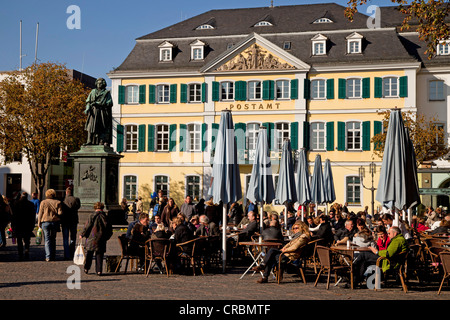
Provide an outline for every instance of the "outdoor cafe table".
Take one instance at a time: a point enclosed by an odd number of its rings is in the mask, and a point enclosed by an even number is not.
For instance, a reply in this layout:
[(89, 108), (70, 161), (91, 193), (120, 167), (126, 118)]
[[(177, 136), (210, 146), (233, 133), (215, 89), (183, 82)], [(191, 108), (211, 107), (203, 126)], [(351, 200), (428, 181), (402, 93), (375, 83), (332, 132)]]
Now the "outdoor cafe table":
[(354, 273), (353, 267), (353, 263), (355, 259), (355, 253), (363, 251), (371, 251), (370, 247), (360, 247), (355, 245), (351, 245), (348, 249), (346, 245), (338, 245), (330, 247), (331, 250), (335, 252), (344, 254), (348, 255), (351, 259), (350, 270), (350, 279), (351, 289), (354, 289), (354, 285), (353, 280), (354, 276), (353, 271)]
[[(243, 242), (239, 242), (239, 245), (243, 245), (247, 247), (247, 250), (251, 257), (252, 257), (253, 261), (249, 268), (248, 268), (240, 278), (241, 280), (255, 264), (259, 266), (261, 264), (259, 263), (263, 261), (262, 255), (264, 251), (263, 248), (278, 247), (282, 246), (282, 243), (278, 242), (264, 241), (261, 242), (257, 241), (247, 241)], [(253, 247), (257, 248), (257, 252), (260, 252), (255, 256), (253, 253), (251, 249)]]

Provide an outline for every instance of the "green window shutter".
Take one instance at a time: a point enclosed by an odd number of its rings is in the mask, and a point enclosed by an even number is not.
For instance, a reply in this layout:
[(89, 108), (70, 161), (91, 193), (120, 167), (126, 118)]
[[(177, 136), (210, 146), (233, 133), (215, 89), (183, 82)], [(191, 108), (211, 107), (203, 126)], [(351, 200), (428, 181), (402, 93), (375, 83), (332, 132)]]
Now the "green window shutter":
[(370, 78), (363, 78), (362, 81), (362, 88), (363, 86), (362, 93), (362, 97), (365, 98), (370, 98)]
[(326, 141), (326, 150), (329, 151), (334, 151), (334, 122), (327, 122), (326, 125), (326, 132), (327, 136)]
[(207, 100), (207, 85), (205, 82), (201, 84), (201, 99), (202, 103), (205, 103)]
[(176, 131), (177, 125), (175, 124), (171, 124), (169, 127), (170, 140), (169, 141), (169, 152), (172, 152), (176, 151), (176, 140), (177, 142)]
[(140, 85), (139, 88), (139, 104), (144, 104), (146, 101), (146, 85)]
[(118, 153), (123, 152), (124, 140), (124, 126), (119, 124), (118, 124), (116, 128), (117, 132), (116, 150)]
[(148, 150), (149, 152), (153, 152), (154, 151), (155, 143), (154, 139), (155, 133), (154, 125), (149, 124), (148, 127)]
[(309, 122), (305, 121), (303, 123), (303, 147), (307, 152), (310, 148), (310, 126)]
[(187, 125), (185, 124), (180, 124), (179, 132), (180, 130), (179, 137), (179, 151), (187, 151)]
[(177, 103), (177, 84), (171, 84), (170, 87), (170, 103)]
[[(138, 126), (138, 151), (141, 152), (145, 152), (145, 145), (146, 139), (145, 141), (146, 135), (146, 125), (144, 124)], [(145, 89), (145, 86), (144, 87)]]
[(218, 134), (219, 124), (215, 123), (212, 123), (211, 128), (212, 132), (211, 143), (211, 152), (214, 152), (215, 150), (217, 134)]
[(297, 100), (298, 98), (298, 79), (292, 79), (291, 82), (291, 89), (290, 96), (291, 100)]
[(202, 137), (202, 152), (204, 152), (206, 150), (208, 138), (207, 135), (207, 125), (206, 123), (202, 123), (201, 127)]
[(149, 103), (152, 104), (156, 103), (156, 89), (155, 85), (149, 85)]
[(188, 101), (188, 95), (187, 90), (188, 92), (188, 88), (187, 84), (180, 84), (180, 102), (183, 103), (187, 103)]
[(273, 100), (274, 98), (274, 81), (272, 80), (264, 80), (263, 83), (263, 100)]
[(219, 101), (220, 95), (220, 89), (219, 82), (215, 81), (213, 82), (212, 83), (212, 100), (215, 101)]
[(346, 79), (339, 79), (338, 82), (338, 98), (341, 99), (345, 99), (346, 97)]
[(337, 147), (338, 151), (345, 151), (346, 147), (346, 140), (345, 142), (346, 136), (346, 127), (345, 122), (338, 122), (338, 145)]
[(374, 81), (375, 81), (374, 93), (374, 97), (377, 98), (382, 98), (382, 78), (378, 77), (375, 77)]
[(403, 76), (399, 78), (399, 96), (402, 97), (407, 97), (408, 95), (408, 78), (407, 76)]
[(245, 101), (246, 99), (246, 82), (244, 81), (236, 81), (235, 84), (235, 100), (238, 101)]
[(273, 140), (274, 131), (273, 133), (274, 124), (273, 123), (265, 122), (266, 123), (262, 123), (262, 127), (263, 126), (267, 128), (267, 132), (268, 142), (269, 150), (273, 150), (274, 145)]
[[(382, 133), (382, 122), (380, 121), (374, 121), (374, 136), (378, 134)], [(379, 143), (377, 143), (374, 145), (374, 149), (378, 149), (379, 147)]]
[(235, 126), (235, 131), (236, 143), (238, 155), (238, 160), (243, 160), (244, 158), (246, 146), (246, 124), (244, 123), (236, 123)]
[(304, 99), (309, 100), (310, 98), (310, 80), (308, 79), (304, 79)]
[(125, 104), (125, 86), (119, 85), (118, 90), (118, 104)]
[(327, 99), (334, 99), (334, 79), (327, 79)]
[(297, 150), (299, 149), (298, 142), (298, 122), (291, 122), (290, 128), (291, 142), (291, 146), (292, 150)]
[(364, 121), (362, 124), (362, 150), (365, 151), (370, 151), (370, 121)]

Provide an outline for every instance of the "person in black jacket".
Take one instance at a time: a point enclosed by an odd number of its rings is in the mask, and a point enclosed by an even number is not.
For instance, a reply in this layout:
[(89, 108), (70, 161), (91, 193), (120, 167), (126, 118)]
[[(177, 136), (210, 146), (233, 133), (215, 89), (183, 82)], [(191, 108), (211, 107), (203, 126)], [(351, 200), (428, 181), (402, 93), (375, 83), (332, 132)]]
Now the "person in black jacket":
[[(13, 211), (11, 224), (12, 224), (13, 233), (17, 239), (17, 244), (19, 259), (20, 260), (29, 258), (30, 240), (31, 234), (34, 229), (35, 225), (35, 211), (34, 204), (28, 200), (28, 194), (25, 192), (23, 192), (20, 198), (15, 205), (15, 210)], [(24, 253), (24, 247), (25, 249), (25, 256)]]
[(246, 226), (239, 234), (239, 240), (240, 242), (245, 241), (250, 241), (251, 237), (254, 233), (259, 231), (259, 228), (258, 223), (256, 219), (256, 215), (253, 211), (249, 211), (247, 215), (249, 220), (249, 222)]
[(276, 220), (270, 220), (269, 225), (269, 227), (263, 230), (262, 234), (263, 240), (277, 240), (281, 241), (283, 240), (283, 236), (281, 230), (280, 223)]
[(320, 241), (320, 245), (328, 246), (332, 246), (331, 245), (334, 239), (333, 238), (333, 234), (330, 222), (328, 216), (324, 215), (320, 215), (322, 216), (319, 216), (319, 228), (315, 235), (316, 239), (322, 239), (324, 240)]
[(63, 214), (61, 217), (61, 223), (63, 239), (64, 257), (67, 261), (73, 259), (75, 251), (77, 232), (77, 228), (79, 221), (78, 210), (80, 209), (81, 205), (80, 199), (72, 195), (72, 189), (67, 187), (66, 192), (66, 196), (62, 204), (63, 210)]

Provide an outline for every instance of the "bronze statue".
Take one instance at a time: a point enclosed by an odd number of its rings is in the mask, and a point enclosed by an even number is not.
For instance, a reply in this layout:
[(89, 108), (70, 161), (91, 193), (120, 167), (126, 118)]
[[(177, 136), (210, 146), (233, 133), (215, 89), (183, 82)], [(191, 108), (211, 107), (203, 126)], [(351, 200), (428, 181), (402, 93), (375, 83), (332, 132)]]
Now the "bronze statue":
[(112, 142), (112, 108), (113, 104), (111, 95), (109, 90), (106, 90), (106, 81), (102, 78), (98, 78), (96, 81), (96, 88), (91, 91), (86, 101), (86, 110), (84, 111), (87, 116), (85, 127), (85, 129), (88, 133), (87, 141), (85, 145), (102, 145), (109, 146)]

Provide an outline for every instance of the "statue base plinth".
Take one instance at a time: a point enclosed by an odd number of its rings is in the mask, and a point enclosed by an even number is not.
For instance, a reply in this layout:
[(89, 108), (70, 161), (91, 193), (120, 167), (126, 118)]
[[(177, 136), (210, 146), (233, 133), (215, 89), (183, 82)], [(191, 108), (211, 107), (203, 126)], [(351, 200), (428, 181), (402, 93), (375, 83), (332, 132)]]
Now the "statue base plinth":
[(85, 145), (77, 152), (69, 154), (74, 160), (74, 196), (79, 198), (81, 202), (81, 207), (79, 211), (79, 219), (80, 223), (84, 223), (89, 215), (94, 211), (94, 203), (101, 202), (105, 204), (105, 210), (114, 221), (110, 221), (114, 224), (125, 224), (120, 207), (118, 193), (118, 171), (119, 161), (123, 156), (115, 152), (112, 147), (101, 145)]

